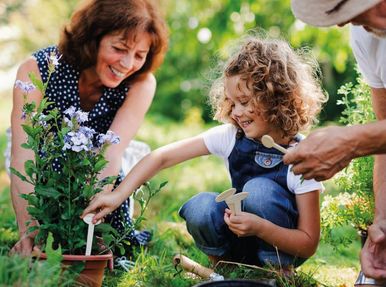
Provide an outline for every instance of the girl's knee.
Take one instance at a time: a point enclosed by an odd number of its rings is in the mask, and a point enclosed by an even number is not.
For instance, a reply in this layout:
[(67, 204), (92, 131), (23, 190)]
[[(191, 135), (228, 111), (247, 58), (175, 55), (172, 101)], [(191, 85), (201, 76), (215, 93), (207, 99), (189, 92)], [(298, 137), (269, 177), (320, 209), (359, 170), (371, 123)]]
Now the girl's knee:
[(243, 188), (243, 192), (248, 192), (248, 196), (244, 201), (244, 207), (247, 209), (252, 208), (258, 208), (258, 210), (271, 209), (273, 202), (280, 200), (283, 197), (283, 201), (287, 192), (285, 189), (276, 182), (270, 179), (258, 177), (250, 180), (245, 184)]
[(179, 212), (180, 216), (185, 219), (187, 224), (194, 227), (198, 228), (201, 226), (207, 226), (208, 224), (212, 224), (220, 220), (223, 220), (223, 216), (225, 208), (222, 203), (218, 203), (214, 200), (218, 194), (210, 192), (203, 192), (198, 194), (193, 197), (187, 202), (182, 206)]

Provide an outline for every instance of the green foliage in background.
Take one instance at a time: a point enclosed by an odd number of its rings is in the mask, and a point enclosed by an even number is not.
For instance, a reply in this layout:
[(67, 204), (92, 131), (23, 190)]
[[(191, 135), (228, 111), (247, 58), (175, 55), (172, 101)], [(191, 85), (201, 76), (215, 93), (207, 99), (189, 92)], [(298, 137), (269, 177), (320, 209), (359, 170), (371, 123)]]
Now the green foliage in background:
[(23, 257), (16, 255), (7, 257), (5, 249), (0, 251), (0, 286), (40, 287), (41, 286), (51, 287), (62, 286), (74, 286), (74, 278), (80, 272), (74, 272), (71, 268), (66, 270), (62, 270), (60, 263), (62, 259), (61, 251), (52, 249), (53, 238), (51, 233), (48, 239), (47, 260), (40, 261), (37, 259), (29, 257)]
[[(192, 278), (185, 272), (178, 273), (172, 262), (173, 256), (177, 253), (181, 253), (206, 266), (210, 266), (208, 259), (194, 244), (193, 240), (186, 230), (185, 224), (178, 214), (178, 210), (187, 199), (201, 191), (213, 191), (220, 192), (230, 187), (229, 177), (221, 159), (213, 156), (203, 156), (161, 171), (154, 179), (155, 188), (168, 179), (168, 184), (151, 201), (146, 212), (146, 221), (142, 221), (140, 229), (151, 229), (154, 235), (149, 248), (138, 250), (134, 257), (135, 267), (128, 273), (117, 267), (112, 273), (107, 271), (103, 286), (148, 286), (187, 287), (204, 281), (196, 278)], [(357, 240), (354, 245), (335, 251), (324, 243), (320, 244), (316, 255), (309, 259), (298, 270), (297, 282), (301, 282), (301, 287), (315, 286), (315, 280), (322, 282), (319, 286), (352, 286), (359, 269), (359, 244)], [(0, 277), (8, 278), (17, 274), (25, 274), (17, 258), (7, 255), (9, 250), (18, 238), (14, 215), (10, 199), (9, 188), (0, 189)], [(156, 117), (147, 118), (138, 135), (138, 139), (149, 143), (153, 149), (169, 142), (195, 135), (209, 128), (194, 121), (195, 116), (183, 125)], [(30, 280), (36, 278), (37, 282), (45, 282), (41, 278), (47, 279), (55, 277), (48, 274), (48, 265), (40, 265), (31, 270)], [(253, 269), (246, 269), (236, 268), (224, 274), (229, 278), (242, 278), (248, 276), (256, 276)], [(52, 286), (48, 285), (30, 284), (27, 277), (23, 277), (21, 286)], [(0, 155), (3, 150), (4, 137), (0, 137)], [(10, 269), (3, 268), (1, 263), (14, 266)], [(283, 282), (283, 277), (281, 283), (291, 286), (292, 279), (288, 282)], [(330, 183), (326, 183), (327, 190), (331, 190)], [(136, 218), (140, 207), (137, 205), (135, 216)], [(5, 172), (0, 165), (0, 176)], [(27, 268), (28, 259), (23, 265)], [(7, 229), (7, 234), (1, 231)], [(218, 273), (223, 271), (217, 268)], [(5, 284), (0, 286), (13, 286)]]
[[(366, 232), (367, 228), (373, 221), (374, 207), (373, 180), (373, 170), (374, 160), (372, 156), (356, 158), (351, 162), (349, 166), (338, 175), (335, 180), (338, 187), (342, 192), (335, 196), (325, 196), (322, 206), (321, 212), (322, 222), (322, 239), (326, 242), (330, 243), (334, 246), (345, 245), (352, 242), (353, 239), (352, 234), (345, 232), (339, 232), (340, 229), (348, 225), (361, 232)], [(348, 125), (363, 124), (371, 122), (375, 120), (375, 116), (372, 107), (370, 89), (362, 79), (358, 78), (358, 84), (354, 85), (349, 83), (341, 87), (338, 92), (344, 97), (337, 103), (345, 107), (340, 122)]]
[[(337, 28), (321, 29), (308, 26), (295, 19), (290, 9), (290, 0), (245, 0), (241, 1), (223, 0), (197, 1), (183, 0), (159, 0), (170, 28), (170, 47), (163, 66), (157, 73), (158, 85), (156, 98), (149, 113), (161, 115), (176, 120), (184, 120), (192, 108), (196, 109), (205, 121), (211, 121), (211, 114), (207, 102), (207, 89), (211, 82), (211, 69), (217, 61), (227, 58), (225, 47), (251, 29), (264, 29), (269, 37), (284, 37), (297, 49), (308, 45), (321, 65), (324, 87), (330, 93), (330, 99), (322, 115), (322, 119), (333, 120), (339, 116), (340, 110), (336, 105), (336, 87), (346, 82), (355, 80), (355, 74), (352, 68), (354, 62), (349, 45), (348, 28)], [(5, 24), (4, 33), (0, 33), (0, 67), (5, 69), (18, 63), (36, 49), (57, 43), (62, 25), (69, 19), (71, 12), (80, 1), (72, 0), (7, 0), (0, 5), (0, 21)]]

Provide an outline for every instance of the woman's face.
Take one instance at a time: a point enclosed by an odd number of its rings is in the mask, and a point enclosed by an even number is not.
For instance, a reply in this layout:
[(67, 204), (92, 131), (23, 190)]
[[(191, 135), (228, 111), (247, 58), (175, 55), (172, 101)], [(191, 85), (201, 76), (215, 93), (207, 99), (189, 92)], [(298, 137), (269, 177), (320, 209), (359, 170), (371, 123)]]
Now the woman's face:
[(151, 45), (151, 38), (148, 33), (144, 33), (135, 37), (135, 42), (132, 37), (124, 37), (123, 33), (110, 34), (103, 37), (100, 43), (97, 56), (97, 60), (95, 68), (96, 73), (103, 85), (110, 88), (115, 88), (125, 79), (140, 69), (144, 64)]

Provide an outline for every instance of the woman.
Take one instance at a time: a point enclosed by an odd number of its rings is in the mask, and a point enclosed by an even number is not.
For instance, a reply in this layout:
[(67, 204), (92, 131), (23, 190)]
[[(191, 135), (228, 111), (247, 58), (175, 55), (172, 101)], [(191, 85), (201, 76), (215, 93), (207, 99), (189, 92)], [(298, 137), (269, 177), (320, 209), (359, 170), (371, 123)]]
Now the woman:
[[(26, 82), (30, 81), (28, 75), (32, 72), (46, 82), (48, 73), (47, 57), (53, 52), (60, 57), (59, 64), (50, 79), (45, 95), (63, 112), (70, 106), (89, 112), (88, 126), (101, 133), (111, 130), (120, 136), (120, 144), (114, 145), (106, 152), (106, 158), (109, 162), (108, 166), (102, 171), (101, 178), (119, 174), (123, 155), (126, 148), (135, 135), (153, 99), (157, 82), (152, 73), (161, 65), (167, 48), (167, 31), (165, 23), (150, 0), (87, 0), (74, 13), (70, 22), (64, 29), (58, 45), (37, 51), (19, 67), (16, 79)], [(33, 234), (27, 234), (26, 222), (31, 219), (26, 209), (26, 201), (20, 198), (20, 194), (33, 192), (32, 186), (11, 175), (11, 193), (19, 230), (20, 239), (11, 251), (27, 255), (31, 252), (33, 245)], [(11, 118), (12, 139), (11, 156), (11, 166), (18, 170), (23, 170), (25, 161), (32, 158), (31, 152), (19, 146), (25, 141), (26, 136), (22, 128), (22, 108), (24, 100), (21, 91), (15, 88), (13, 92), (13, 106)], [(120, 231), (124, 225), (131, 224), (127, 201), (110, 219), (113, 226)], [(33, 91), (28, 94), (28, 100), (38, 103), (42, 100), (42, 95), (37, 91)], [(103, 192), (110, 192), (114, 186), (109, 186)]]

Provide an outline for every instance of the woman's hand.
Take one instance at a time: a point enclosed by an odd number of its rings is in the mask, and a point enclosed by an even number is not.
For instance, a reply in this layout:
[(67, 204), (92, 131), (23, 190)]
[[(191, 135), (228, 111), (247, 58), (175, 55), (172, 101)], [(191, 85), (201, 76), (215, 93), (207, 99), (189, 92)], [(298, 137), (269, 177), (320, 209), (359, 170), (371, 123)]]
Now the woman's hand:
[(237, 215), (232, 214), (231, 209), (225, 209), (224, 218), (225, 223), (228, 225), (229, 229), (239, 237), (256, 236), (257, 234), (257, 227), (259, 223), (262, 219), (258, 216), (254, 214), (245, 212), (238, 213)]
[(90, 213), (96, 213), (92, 220), (92, 223), (95, 224), (98, 220), (102, 219), (113, 211), (120, 206), (123, 200), (120, 198), (120, 194), (116, 192), (101, 192), (92, 197), (88, 207), (82, 212), (81, 218)]
[(19, 240), (12, 248), (10, 251), (10, 253), (11, 255), (18, 254), (22, 256), (30, 256), (33, 248), (34, 246), (34, 238), (30, 236), (27, 234), (23, 234)]

